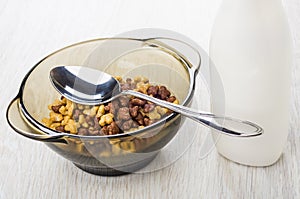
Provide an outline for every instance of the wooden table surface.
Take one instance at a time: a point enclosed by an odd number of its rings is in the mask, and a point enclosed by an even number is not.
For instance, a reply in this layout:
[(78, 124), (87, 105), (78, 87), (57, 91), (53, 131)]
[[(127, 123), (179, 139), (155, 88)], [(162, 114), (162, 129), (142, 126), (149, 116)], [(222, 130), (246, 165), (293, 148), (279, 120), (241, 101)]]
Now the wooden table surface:
[[(300, 198), (300, 92), (300, 0), (282, 0), (287, 12), (295, 44), (295, 63), (293, 67), (292, 82), (291, 121), (289, 137), (281, 159), (275, 164), (269, 167), (261, 168), (243, 166), (232, 162), (220, 156), (214, 148), (207, 150), (203, 144), (210, 130), (199, 125), (192, 143), (180, 157), (170, 165), (152, 172), (133, 174), (116, 177), (102, 177), (89, 174), (79, 169), (72, 164), (55, 153), (42, 143), (33, 141), (16, 134), (8, 125), (5, 118), (5, 112), (9, 102), (17, 93), (21, 80), (34, 64), (48, 54), (67, 45), (80, 41), (102, 37), (110, 37), (125, 31), (141, 28), (161, 28), (176, 31), (187, 36), (207, 50), (209, 42), (211, 28), (221, 0), (189, 0), (185, 1), (163, 0), (142, 1), (134, 0), (127, 1), (117, 0), (104, 1), (99, 0), (79, 1), (75, 0), (65, 1), (53, 0), (49, 1), (31, 0), (0, 0), (0, 111), (0, 199), (85, 198), (128, 198), (132, 199), (151, 198)], [(198, 94), (197, 107), (208, 111), (210, 106), (208, 92), (205, 86), (199, 82), (197, 90)], [(197, 81), (201, 82), (201, 76)]]

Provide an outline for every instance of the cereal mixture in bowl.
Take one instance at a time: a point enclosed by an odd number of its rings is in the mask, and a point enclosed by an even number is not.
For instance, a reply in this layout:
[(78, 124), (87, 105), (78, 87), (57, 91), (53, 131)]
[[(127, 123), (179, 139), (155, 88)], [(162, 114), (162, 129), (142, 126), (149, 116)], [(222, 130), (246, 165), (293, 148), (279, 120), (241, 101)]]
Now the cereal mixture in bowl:
[[(75, 103), (63, 97), (61, 99), (57, 99), (47, 107), (50, 111), (48, 118), (43, 118), (42, 122), (48, 127), (54, 130), (61, 132), (86, 136), (100, 136), (120, 134), (140, 129), (150, 125), (160, 120), (170, 114), (172, 111), (160, 106), (154, 104), (148, 101), (134, 97), (124, 95), (113, 101), (108, 103), (96, 106), (84, 105)], [(121, 83), (121, 89), (126, 90), (130, 89), (138, 91), (153, 97), (173, 103), (179, 104), (178, 99), (164, 86), (151, 84), (147, 78), (138, 76), (132, 79), (128, 78), (124, 81), (121, 77), (117, 76), (116, 79)]]

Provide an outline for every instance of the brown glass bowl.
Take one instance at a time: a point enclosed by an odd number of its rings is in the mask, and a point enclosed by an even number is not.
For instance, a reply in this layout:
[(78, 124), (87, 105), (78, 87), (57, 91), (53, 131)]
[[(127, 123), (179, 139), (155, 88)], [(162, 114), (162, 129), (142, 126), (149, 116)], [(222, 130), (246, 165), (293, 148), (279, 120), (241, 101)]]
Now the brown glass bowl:
[(104, 71), (112, 75), (125, 76), (143, 75), (156, 83), (166, 85), (175, 95), (183, 105), (188, 105), (192, 98), (195, 84), (194, 79), (200, 65), (200, 53), (188, 44), (171, 38), (138, 39), (126, 38), (106, 38), (81, 42), (61, 49), (44, 58), (33, 67), (24, 78), (17, 96), (10, 104), (7, 111), (7, 119), (9, 124), (17, 133), (34, 140), (41, 141), (65, 158), (71, 161), (80, 168), (88, 172), (99, 175), (118, 175), (126, 173), (130, 173), (142, 168), (152, 161), (159, 152), (176, 134), (180, 126), (181, 114), (174, 113), (150, 126), (129, 133), (103, 136), (82, 136), (58, 132), (44, 126), (41, 122), (43, 117), (47, 117), (49, 113), (47, 106), (60, 96), (50, 83), (49, 72), (53, 67), (60, 65), (80, 65)]

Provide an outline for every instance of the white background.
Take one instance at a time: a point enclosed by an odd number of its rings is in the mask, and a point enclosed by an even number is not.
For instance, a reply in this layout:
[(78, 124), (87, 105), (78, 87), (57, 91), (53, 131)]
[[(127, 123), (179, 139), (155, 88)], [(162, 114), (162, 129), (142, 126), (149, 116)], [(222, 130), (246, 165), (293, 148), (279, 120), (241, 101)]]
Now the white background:
[[(149, 1), (141, 0), (87, 0), (83, 1), (73, 0), (53, 0), (49, 1), (35, 0), (0, 0), (0, 111), (0, 199), (25, 198), (176, 198), (300, 198), (300, 137), (299, 133), (300, 123), (300, 73), (300, 0), (283, 0), (293, 35), (295, 48), (295, 64), (293, 68), (292, 80), (291, 125), (289, 138), (283, 156), (275, 165), (265, 168), (255, 168), (242, 166), (229, 161), (218, 155), (214, 149), (205, 159), (199, 155), (199, 146), (203, 137), (199, 134), (190, 148), (181, 158), (169, 167), (152, 173), (127, 175), (118, 177), (101, 177), (88, 174), (80, 170), (41, 143), (35, 142), (18, 135), (8, 127), (5, 117), (5, 113), (8, 103), (16, 94), (22, 78), (35, 63), (53, 51), (76, 42), (101, 37), (109, 37), (127, 31), (140, 28), (161, 28), (176, 31), (191, 38), (206, 50), (208, 49), (211, 28), (221, 0), (153, 0)], [(209, 97), (204, 93), (200, 98), (199, 108), (209, 109)], [(203, 92), (208, 92), (203, 88), (198, 88)], [(199, 127), (204, 133), (207, 129)]]

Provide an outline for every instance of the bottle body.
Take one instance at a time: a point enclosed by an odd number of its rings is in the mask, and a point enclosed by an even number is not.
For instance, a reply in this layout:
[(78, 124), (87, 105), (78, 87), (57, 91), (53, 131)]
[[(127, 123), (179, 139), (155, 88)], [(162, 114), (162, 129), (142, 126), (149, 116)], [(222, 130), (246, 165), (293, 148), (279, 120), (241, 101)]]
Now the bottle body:
[[(218, 152), (229, 159), (239, 163), (254, 166), (265, 166), (270, 165), (277, 161), (282, 153), (287, 138), (289, 125), (290, 72), (290, 68), (292, 63), (292, 51), (291, 38), (288, 25), (280, 0), (224, 0), (212, 31), (210, 46), (210, 57), (219, 74), (218, 75), (222, 82), (224, 91), (224, 101), (220, 100), (219, 88), (215, 88), (213, 82), (211, 87), (212, 107), (212, 112), (241, 119), (248, 120), (256, 123), (263, 127), (265, 133), (261, 136), (250, 138), (236, 138), (220, 135), (213, 132), (213, 136), (216, 141)], [(213, 73), (211, 79), (212, 81), (216, 78)]]

